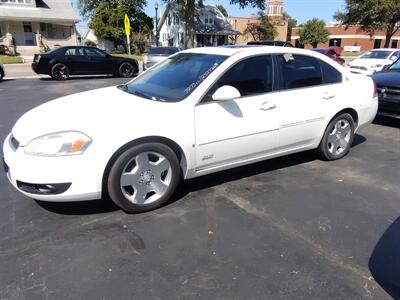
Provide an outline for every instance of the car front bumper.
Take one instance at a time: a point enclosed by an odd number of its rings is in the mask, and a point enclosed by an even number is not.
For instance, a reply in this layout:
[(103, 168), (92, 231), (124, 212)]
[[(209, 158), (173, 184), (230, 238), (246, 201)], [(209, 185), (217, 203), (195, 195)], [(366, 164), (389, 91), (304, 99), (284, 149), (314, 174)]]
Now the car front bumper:
[(49, 201), (72, 201), (93, 200), (101, 198), (102, 180), (103, 172), (104, 168), (100, 168), (97, 161), (84, 156), (86, 153), (81, 155), (58, 157), (45, 157), (28, 155), (24, 152), (25, 148), (21, 146), (16, 148), (11, 142), (11, 133), (4, 142), (3, 147), (3, 151), (4, 155), (3, 159), (4, 169), (10, 182), (18, 191), (27, 196), (38, 200)]

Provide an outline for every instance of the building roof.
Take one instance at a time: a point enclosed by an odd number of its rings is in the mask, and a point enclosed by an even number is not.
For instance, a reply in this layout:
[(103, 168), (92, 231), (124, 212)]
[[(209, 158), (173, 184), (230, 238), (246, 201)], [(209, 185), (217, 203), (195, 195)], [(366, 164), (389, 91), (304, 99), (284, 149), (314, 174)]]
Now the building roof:
[(0, 20), (9, 20), (32, 21), (50, 22), (53, 23), (66, 24), (75, 23), (80, 21), (80, 17), (76, 14), (71, 5), (70, 0), (36, 0), (36, 6), (26, 6), (10, 5), (4, 4), (0, 5)]

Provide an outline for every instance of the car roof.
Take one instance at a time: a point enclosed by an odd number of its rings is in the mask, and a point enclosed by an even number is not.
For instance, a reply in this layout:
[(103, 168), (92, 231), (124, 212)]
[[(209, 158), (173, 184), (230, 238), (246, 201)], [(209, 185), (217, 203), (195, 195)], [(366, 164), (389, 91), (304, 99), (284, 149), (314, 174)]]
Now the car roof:
[(374, 49), (370, 50), (371, 52), (376, 51), (399, 51), (400, 49), (394, 48), (381, 48), (377, 49)]
[(236, 54), (241, 53), (250, 55), (255, 54), (265, 54), (284, 53), (303, 54), (315, 56), (320, 57), (318, 52), (312, 51), (305, 49), (296, 48), (292, 47), (270, 46), (266, 46), (262, 45), (258, 46), (252, 46), (245, 45), (241, 46), (231, 46), (209, 47), (203, 47), (188, 49), (181, 52), (188, 53), (210, 54), (219, 55), (232, 56)]

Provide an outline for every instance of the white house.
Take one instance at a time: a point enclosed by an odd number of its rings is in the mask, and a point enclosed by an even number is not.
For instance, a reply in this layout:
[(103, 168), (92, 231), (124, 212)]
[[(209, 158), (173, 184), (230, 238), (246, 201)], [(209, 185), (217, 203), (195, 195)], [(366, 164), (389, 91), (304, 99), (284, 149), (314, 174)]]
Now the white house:
[(73, 9), (70, 0), (0, 0), (0, 44), (8, 46), (12, 51), (15, 50), (25, 56), (30, 56), (46, 47), (54, 48), (58, 46), (73, 45), (77, 45), (77, 37), (75, 25), (80, 19)]
[[(194, 47), (211, 46), (216, 46), (229, 44), (229, 37), (240, 34), (240, 32), (234, 30), (228, 20), (222, 14), (215, 5), (203, 5), (201, 6), (196, 6), (197, 14), (194, 29), (195, 33), (194, 42)], [(159, 44), (163, 46), (174, 46), (183, 49), (185, 44), (185, 25), (177, 16), (177, 3), (169, 3), (162, 15), (157, 25), (159, 35)]]
[(105, 50), (108, 52), (114, 50), (115, 46), (113, 41), (108, 40), (100, 38), (99, 38), (95, 35), (94, 30), (87, 27), (77, 27), (78, 38), (78, 42), (80, 45), (84, 45), (88, 41), (95, 43), (98, 48)]

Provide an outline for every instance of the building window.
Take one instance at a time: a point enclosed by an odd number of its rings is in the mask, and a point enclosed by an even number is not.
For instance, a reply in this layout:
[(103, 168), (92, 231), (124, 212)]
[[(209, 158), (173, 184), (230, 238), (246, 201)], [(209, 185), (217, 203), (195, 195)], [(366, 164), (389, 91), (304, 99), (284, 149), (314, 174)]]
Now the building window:
[(71, 27), (69, 26), (58, 25), (54, 24), (46, 23), (41, 23), (40, 26), (42, 36), (43, 36), (47, 39), (69, 39), (71, 36)]
[(331, 47), (335, 46), (337, 47), (341, 47), (341, 45), (342, 39), (337, 38), (335, 39), (330, 39), (329, 42), (329, 46)]
[[(398, 46), (398, 40), (392, 40), (391, 48), (397, 48)], [(1, 35), (1, 30), (0, 32), (0, 37)]]
[(374, 45), (374, 49), (378, 49), (381, 48), (382, 39), (375, 39)]

